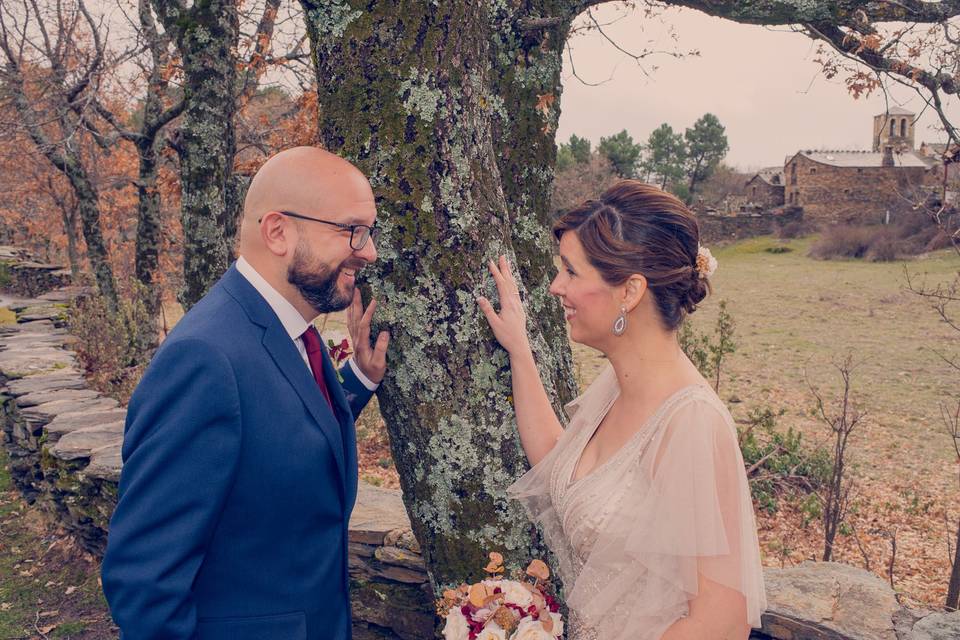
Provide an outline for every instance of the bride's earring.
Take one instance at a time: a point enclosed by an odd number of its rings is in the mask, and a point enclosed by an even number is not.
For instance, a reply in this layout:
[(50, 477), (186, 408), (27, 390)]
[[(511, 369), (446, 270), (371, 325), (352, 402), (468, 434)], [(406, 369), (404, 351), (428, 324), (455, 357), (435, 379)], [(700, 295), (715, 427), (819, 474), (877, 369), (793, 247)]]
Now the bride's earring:
[(616, 336), (621, 336), (625, 332), (626, 326), (626, 311), (625, 307), (621, 307), (621, 313), (616, 320), (613, 326), (613, 334)]

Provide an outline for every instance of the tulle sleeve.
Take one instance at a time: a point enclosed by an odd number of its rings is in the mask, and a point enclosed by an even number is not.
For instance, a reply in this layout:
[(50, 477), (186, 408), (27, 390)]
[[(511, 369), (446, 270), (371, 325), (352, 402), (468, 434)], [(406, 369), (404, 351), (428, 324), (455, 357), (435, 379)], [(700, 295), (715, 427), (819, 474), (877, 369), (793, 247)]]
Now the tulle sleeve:
[(598, 412), (603, 411), (617, 393), (615, 373), (609, 364), (583, 394), (564, 406), (570, 421), (557, 443), (548, 454), (507, 489), (508, 496), (520, 502), (531, 521), (539, 525), (546, 543), (553, 554), (551, 564), (557, 571), (567, 589), (573, 584), (575, 573), (573, 552), (563, 532), (561, 523), (553, 502), (551, 483), (555, 477), (557, 466), (562, 457), (569, 454), (568, 447), (581, 431)]
[(630, 476), (619, 480), (631, 485), (606, 521), (567, 601), (606, 640), (657, 640), (671, 624), (688, 613), (688, 602), (698, 594), (698, 575), (739, 592), (744, 597), (748, 624), (758, 628), (766, 602), (752, 503), (734, 426), (723, 405), (704, 390), (698, 391), (669, 415), (642, 454)]

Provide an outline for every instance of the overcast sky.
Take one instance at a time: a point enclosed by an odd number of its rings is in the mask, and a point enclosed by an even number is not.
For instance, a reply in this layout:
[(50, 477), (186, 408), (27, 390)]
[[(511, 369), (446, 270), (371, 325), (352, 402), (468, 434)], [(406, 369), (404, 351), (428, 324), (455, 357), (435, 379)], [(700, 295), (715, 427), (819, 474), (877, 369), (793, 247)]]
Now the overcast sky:
[[(870, 149), (872, 132), (872, 116), (886, 109), (882, 92), (855, 101), (839, 78), (827, 81), (816, 62), (816, 42), (785, 27), (761, 27), (738, 24), (688, 9), (664, 10), (661, 19), (646, 19), (639, 10), (628, 12), (608, 7), (596, 13), (601, 23), (623, 15), (627, 16), (603, 30), (624, 49), (636, 51), (646, 48), (699, 50), (701, 55), (678, 60), (665, 56), (648, 57), (644, 67), (659, 66), (648, 78), (636, 63), (595, 32), (574, 36), (569, 44), (577, 74), (589, 83), (610, 80), (599, 86), (586, 86), (574, 77), (566, 55), (558, 141), (567, 140), (572, 132), (598, 142), (600, 137), (626, 129), (638, 143), (645, 141), (651, 131), (665, 121), (681, 132), (705, 112), (715, 113), (726, 128), (730, 149), (727, 162), (744, 170), (782, 164), (785, 156), (806, 148), (841, 149)], [(928, 110), (916, 125), (916, 141), (941, 141), (945, 136), (931, 127), (938, 121)], [(897, 87), (891, 89), (891, 103), (921, 113), (924, 104), (914, 92)], [(671, 27), (677, 38), (676, 45), (671, 38)]]

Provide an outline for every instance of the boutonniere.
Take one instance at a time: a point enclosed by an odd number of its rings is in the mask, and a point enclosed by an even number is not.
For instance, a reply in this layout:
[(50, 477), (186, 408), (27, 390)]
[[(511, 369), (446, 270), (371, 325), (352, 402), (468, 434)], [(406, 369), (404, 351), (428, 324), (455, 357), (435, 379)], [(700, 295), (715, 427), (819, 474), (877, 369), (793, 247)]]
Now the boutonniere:
[(330, 356), (334, 364), (334, 368), (338, 379), (341, 384), (345, 381), (340, 372), (340, 365), (352, 355), (352, 352), (349, 348), (349, 342), (345, 337), (339, 344), (335, 344), (332, 339), (328, 339), (328, 348)]

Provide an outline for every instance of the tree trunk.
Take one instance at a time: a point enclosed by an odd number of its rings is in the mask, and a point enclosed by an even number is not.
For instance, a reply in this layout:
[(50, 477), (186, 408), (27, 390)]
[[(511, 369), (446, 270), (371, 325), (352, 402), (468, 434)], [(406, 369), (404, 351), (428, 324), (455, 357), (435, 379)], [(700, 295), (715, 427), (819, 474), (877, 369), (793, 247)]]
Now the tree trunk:
[(232, 173), (235, 151), (235, 130), (237, 58), (235, 50), (240, 32), (236, 0), (210, 0), (194, 2), (190, 8), (176, 7), (177, 3), (154, 0), (154, 4), (166, 28), (176, 35), (177, 47), (181, 55), (184, 75), (184, 97), (187, 104), (181, 128), (181, 216), (184, 235), (184, 287), (180, 294), (180, 301), (187, 309), (198, 301), (227, 268), (229, 257), (224, 231), (229, 223), (225, 192)]
[(76, 210), (62, 208), (62, 218), (67, 239), (67, 249), (69, 265), (73, 278), (77, 278), (80, 274), (81, 270), (79, 252), (77, 244), (76, 223)]
[(489, 551), (501, 550), (514, 568), (546, 553), (520, 506), (506, 497), (505, 488), (528, 468), (516, 432), (507, 355), (497, 346), (474, 299), (481, 293), (495, 300), (495, 293), (485, 261), (505, 252), (518, 264), (538, 362), (557, 408), (574, 393), (570, 353), (558, 304), (546, 294), (552, 268), (551, 239), (546, 224), (555, 150), (552, 138), (558, 115), (560, 56), (566, 25), (526, 38), (515, 29), (516, 10), (463, 0), (432, 4), (412, 0), (375, 3), (303, 0), (316, 67), (323, 134), (327, 147), (356, 163), (372, 179), (383, 229), (378, 263), (367, 270), (366, 285), (379, 298), (378, 328), (391, 328), (390, 369), (379, 396), (412, 525), (422, 546), (434, 589), (480, 577)]
[(238, 255), (238, 243), (239, 221), (242, 214), (244, 199), (251, 180), (250, 176), (233, 173), (228, 180), (225, 196), (225, 211), (224, 242), (229, 262), (235, 260)]
[[(82, 230), (87, 248), (87, 256), (100, 293), (105, 299), (110, 310), (116, 312), (118, 308), (118, 297), (114, 278), (100, 223), (99, 195), (83, 164), (80, 152), (65, 145), (62, 150), (50, 142), (39, 123), (35, 122), (33, 106), (24, 89), (23, 80), (17, 71), (8, 81), (8, 88), (17, 112), (32, 140), (50, 163), (67, 178), (75, 196), (80, 217)], [(73, 129), (66, 105), (60, 107), (60, 116), (69, 124), (63, 129)]]
[[(141, 344), (137, 345), (137, 352), (141, 354), (149, 353), (159, 343), (158, 316), (160, 312), (161, 297), (159, 288), (155, 280), (156, 273), (159, 266), (159, 254), (161, 246), (161, 209), (160, 192), (157, 184), (158, 154), (156, 137), (144, 139), (137, 145), (139, 158), (138, 181), (138, 201), (136, 243), (135, 250), (135, 274), (140, 287), (139, 293), (145, 306), (148, 325), (136, 333), (140, 338)], [(151, 108), (149, 99), (146, 112), (150, 112)]]
[(59, 194), (53, 179), (48, 177), (47, 182), (50, 196), (61, 213), (62, 220), (67, 241), (67, 254), (72, 277), (76, 279), (81, 273), (80, 259), (76, 227), (77, 221), (77, 208), (75, 202)]
[(117, 312), (119, 307), (119, 299), (106, 245), (103, 235), (100, 222), (99, 199), (97, 191), (80, 160), (71, 154), (64, 156), (63, 170), (70, 182), (76, 196), (82, 229), (87, 249), (87, 255), (99, 292), (104, 298), (111, 312)]
[(955, 555), (953, 560), (952, 569), (950, 576), (946, 606), (950, 610), (957, 610), (960, 606), (960, 525), (958, 525), (957, 534), (957, 538), (954, 547)]

